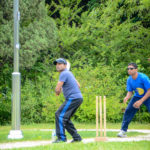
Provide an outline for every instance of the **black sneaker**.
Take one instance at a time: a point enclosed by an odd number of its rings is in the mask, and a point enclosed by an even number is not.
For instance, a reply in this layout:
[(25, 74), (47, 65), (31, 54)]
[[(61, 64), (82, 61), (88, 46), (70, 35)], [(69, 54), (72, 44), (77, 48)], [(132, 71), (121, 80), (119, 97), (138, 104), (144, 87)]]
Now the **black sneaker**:
[(67, 142), (60, 139), (57, 139), (51, 143), (60, 143)]
[(73, 139), (71, 142), (71, 143), (80, 142), (83, 140), (81, 139)]

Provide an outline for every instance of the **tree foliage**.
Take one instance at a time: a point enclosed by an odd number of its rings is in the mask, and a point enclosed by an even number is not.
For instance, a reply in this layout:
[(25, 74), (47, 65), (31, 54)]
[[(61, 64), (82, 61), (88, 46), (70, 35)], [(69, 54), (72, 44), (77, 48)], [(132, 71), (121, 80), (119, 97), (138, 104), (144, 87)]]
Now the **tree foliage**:
[[(20, 3), (21, 20), (20, 21), (20, 43), (21, 47), (20, 52), (20, 61), (21, 67), (28, 68), (32, 67), (35, 63), (41, 54), (42, 53), (47, 54), (48, 52), (50, 53), (53, 48), (57, 45), (56, 40), (57, 39), (55, 22), (50, 18), (48, 18), (47, 13), (45, 6), (44, 1), (38, 0), (31, 0), (33, 1), (25, 0), (21, 0)], [(0, 52), (1, 50), (0, 57), (3, 61), (2, 63), (10, 62), (11, 64), (13, 61), (13, 8), (13, 1), (2, 1), (0, 5), (3, 9), (1, 9), (1, 14), (3, 14), (1, 18), (0, 19), (2, 23), (0, 25), (1, 26), (0, 31), (0, 38), (1, 36), (0, 43), (1, 45)]]
[[(45, 5), (44, 1), (38, 0), (31, 1), (27, 0), (21, 0), (20, 3), (21, 16), (20, 27), (20, 44), (21, 42), (20, 56), (22, 79), (22, 122), (54, 122), (54, 113), (59, 106), (63, 101), (63, 97), (61, 94), (60, 98), (55, 97), (54, 90), (58, 77), (52, 62), (55, 58), (62, 57), (69, 59), (71, 63), (72, 70), (81, 85), (81, 90), (84, 98), (84, 102), (74, 117), (78, 121), (95, 121), (95, 96), (98, 95), (107, 96), (107, 119), (111, 122), (118, 122), (122, 120), (123, 110), (127, 107), (121, 103), (126, 93), (125, 89), (127, 76), (126, 69), (128, 63), (135, 62), (139, 65), (139, 71), (146, 73), (149, 77), (150, 71), (150, 63), (147, 58), (150, 58), (150, 3), (148, 0), (113, 0), (89, 0), (85, 2), (82, 0), (47, 0)], [(13, 30), (12, 1), (8, 0), (9, 1), (0, 1), (0, 67), (0, 82), (2, 83), (0, 86), (0, 101), (3, 106), (0, 110), (1, 118), (2, 122), (6, 122), (3, 120), (10, 120), (10, 117), (6, 118), (4, 113), (9, 114), (11, 112), (6, 109), (10, 107), (11, 83), (11, 77), (13, 57)], [(142, 120), (148, 122), (150, 117), (143, 106), (140, 111), (143, 112)], [(136, 116), (134, 120), (138, 120), (138, 116)]]
[[(56, 47), (57, 43), (57, 38), (56, 27), (55, 23), (53, 19), (47, 16), (47, 9), (46, 11), (44, 0), (20, 0), (20, 8), (19, 8), (21, 13), (20, 28), (20, 33), (19, 35), (21, 48), (20, 49), (20, 69), (22, 74), (23, 82), (26, 78), (26, 73), (24, 76), (24, 73), (29, 72), (34, 65), (36, 65), (36, 63), (40, 61), (41, 63), (48, 60), (44, 57), (49, 55), (49, 54), (53, 55), (54, 54), (52, 50)], [(4, 114), (2, 112), (7, 113), (5, 112), (9, 112), (10, 115), (11, 110), (4, 106), (9, 102), (9, 104), (11, 107), (11, 97), (9, 94), (11, 90), (11, 76), (13, 65), (13, 9), (13, 1), (11, 0), (5, 1), (7, 0), (3, 0), (1, 1), (0, 2), (0, 84), (1, 82), (0, 89), (0, 99), (2, 111), (1, 109), (0, 113), (0, 114)], [(34, 73), (37, 70), (35, 69)], [(40, 65), (39, 68), (41, 68)], [(7, 96), (9, 95), (10, 97)]]

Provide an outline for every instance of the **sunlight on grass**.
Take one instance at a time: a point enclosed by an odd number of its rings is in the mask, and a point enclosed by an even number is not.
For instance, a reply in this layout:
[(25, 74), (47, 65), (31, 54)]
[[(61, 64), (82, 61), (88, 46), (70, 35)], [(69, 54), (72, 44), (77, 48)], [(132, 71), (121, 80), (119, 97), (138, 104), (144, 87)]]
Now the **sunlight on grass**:
[[(139, 142), (100, 142), (84, 144), (83, 143), (71, 144), (63, 144), (65, 143), (59, 144), (51, 144), (46, 146), (42, 146), (30, 148), (22, 148), (16, 150), (62, 150), (78, 150), (76, 149), (83, 150), (127, 150), (125, 149), (132, 150), (134, 149), (139, 150), (149, 150), (150, 148), (150, 142), (148, 141), (143, 141)], [(11, 126), (0, 126), (0, 143), (12, 142), (27, 141), (34, 141), (51, 140), (51, 131), (43, 130), (42, 131), (39, 129), (54, 129), (56, 125), (52, 124), (32, 124), (28, 125), (22, 125), (21, 128), (24, 138), (22, 139), (17, 140), (13, 140), (7, 139), (8, 134), (11, 129)], [(75, 122), (75, 125), (77, 129), (95, 129), (95, 124), (93, 123), (79, 123)], [(81, 135), (83, 139), (90, 138), (95, 138), (97, 132), (93, 131), (79, 131), (80, 136)], [(150, 124), (147, 124), (133, 123), (130, 125), (130, 129), (150, 129)], [(121, 125), (121, 123), (107, 123), (107, 129), (119, 129)], [(127, 133), (128, 137), (134, 137), (140, 135), (145, 135), (147, 134), (136, 132), (129, 132)], [(107, 132), (107, 137), (116, 137), (117, 133), (118, 132), (109, 132), (111, 131)], [(71, 137), (66, 131), (67, 139), (70, 141)]]
[[(23, 133), (24, 138), (23, 139), (15, 140), (11, 140), (7, 139), (8, 134), (11, 129), (11, 126), (0, 126), (0, 143), (9, 142), (19, 141), (36, 140), (50, 140), (51, 138), (51, 131), (40, 131), (40, 129), (54, 129), (55, 127), (55, 125), (53, 124), (31, 124), (29, 125), (23, 125), (22, 124), (21, 129)], [(75, 125), (77, 129), (95, 129), (95, 124), (93, 123), (79, 123), (75, 122)], [(131, 123), (130, 129), (150, 129), (150, 124)], [(95, 137), (96, 133), (97, 132), (92, 131), (84, 132), (86, 131), (81, 131), (79, 132), (83, 138), (90, 138)], [(121, 123), (107, 123), (107, 129), (119, 129), (121, 125)], [(143, 133), (133, 132), (128, 132), (128, 134), (126, 134), (130, 137), (131, 136), (143, 135)], [(110, 137), (116, 137), (117, 132), (107, 132), (107, 136)], [(67, 132), (67, 135), (68, 139), (71, 139), (71, 137)]]
[[(24, 138), (22, 139), (13, 140), (7, 139), (7, 138), (9, 131), (4, 131), (6, 130), (0, 132), (0, 143), (9, 142), (24, 141), (30, 141), (45, 140), (51, 140), (51, 131), (47, 131), (33, 130), (23, 130), (23, 134)], [(94, 131), (80, 131), (78, 132), (81, 136), (81, 137), (85, 139), (86, 138), (94, 138), (96, 136), (96, 132)], [(131, 137), (141, 135), (146, 135), (143, 133), (133, 132), (129, 132), (128, 135), (128, 137)], [(107, 137), (116, 137), (117, 133), (118, 132), (107, 132)], [(67, 138), (70, 139), (72, 138), (68, 132), (66, 132)]]
[[(51, 123), (47, 124), (49, 123), (44, 124), (40, 123), (42, 124), (33, 124), (21, 125), (21, 130), (26, 129), (53, 129), (55, 128), (55, 124), (53, 123)], [(129, 125), (129, 129), (150, 129), (150, 123), (143, 123), (135, 122), (131, 122), (130, 127)], [(96, 128), (96, 124), (94, 123), (82, 123), (74, 122), (75, 127), (78, 129), (94, 129)], [(107, 129), (120, 129), (121, 127), (121, 123), (107, 123)], [(11, 125), (6, 125), (8, 126), (0, 126), (0, 131), (3, 130), (11, 130)]]
[[(149, 150), (150, 148), (150, 142), (146, 141), (143, 141), (139, 142), (119, 142), (121, 143), (117, 142), (98, 142), (85, 144), (83, 143), (77, 143), (71, 144), (73, 143), (68, 144), (64, 143), (58, 144), (52, 144), (45, 146), (41, 146), (30, 148), (26, 148), (16, 149), (19, 150), (63, 150), (61, 149), (66, 150), (136, 150), (134, 149), (139, 150)], [(13, 150), (15, 150), (14, 148)]]

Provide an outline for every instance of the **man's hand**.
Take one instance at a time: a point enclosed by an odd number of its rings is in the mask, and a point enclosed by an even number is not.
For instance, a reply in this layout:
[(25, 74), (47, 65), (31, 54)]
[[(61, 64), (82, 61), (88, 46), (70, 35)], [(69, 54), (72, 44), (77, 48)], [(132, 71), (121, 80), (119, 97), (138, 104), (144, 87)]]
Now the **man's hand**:
[(123, 101), (125, 104), (127, 102), (129, 98), (127, 97), (125, 97)]
[(133, 104), (134, 109), (135, 108), (140, 108), (141, 104), (142, 106), (142, 102), (143, 101), (139, 100), (137, 101)]
[(145, 101), (150, 97), (150, 88), (149, 88), (146, 93), (140, 100), (136, 101), (133, 105), (134, 108), (140, 108), (140, 107), (143, 103)]

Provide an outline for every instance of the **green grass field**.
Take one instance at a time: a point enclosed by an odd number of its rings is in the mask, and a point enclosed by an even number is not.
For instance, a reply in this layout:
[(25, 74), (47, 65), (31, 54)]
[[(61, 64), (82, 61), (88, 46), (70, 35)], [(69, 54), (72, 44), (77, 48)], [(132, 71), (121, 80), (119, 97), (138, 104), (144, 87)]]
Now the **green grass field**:
[[(21, 148), (16, 150), (149, 150), (150, 148), (150, 142), (144, 141), (140, 141), (142, 142), (98, 142), (85, 144), (83, 143), (76, 143), (72, 144), (72, 143), (67, 144), (65, 143), (57, 144), (53, 144), (45, 146), (41, 146), (29, 148)], [(15, 150), (17, 149), (12, 149)]]
[[(71, 144), (73, 143), (66, 144), (68, 143), (55, 144), (51, 144), (46, 146), (42, 146), (29, 148), (22, 148), (16, 150), (57, 150), (61, 149), (66, 150), (112, 150), (126, 150), (124, 149), (132, 150), (136, 149), (137, 150), (149, 150), (150, 148), (150, 141), (141, 141), (139, 142), (98, 142), (85, 144), (83, 143), (79, 143)], [(34, 141), (51, 140), (51, 131), (42, 131), (39, 129), (54, 129), (56, 125), (52, 124), (32, 124), (28, 125), (22, 125), (21, 128), (24, 137), (23, 139), (15, 140), (11, 140), (7, 139), (8, 134), (11, 129), (11, 126), (0, 126), (0, 144), (5, 143), (11, 142), (28, 141)], [(95, 129), (95, 124), (93, 123), (79, 123), (75, 122), (75, 125), (77, 129)], [(130, 129), (150, 129), (150, 124), (148, 124), (132, 123), (129, 128)], [(95, 131), (79, 131), (79, 133), (84, 139), (87, 138), (93, 138), (97, 135)], [(119, 129), (121, 125), (121, 123), (107, 123), (107, 129)], [(137, 132), (128, 132), (128, 137), (134, 137), (140, 135), (145, 135), (145, 134)], [(116, 137), (117, 132), (107, 132), (107, 137)], [(67, 138), (71, 140), (71, 137), (67, 132)]]
[[(33, 124), (21, 125), (21, 130), (28, 129), (54, 129), (55, 127), (55, 125), (50, 123), (51, 124)], [(129, 125), (129, 129), (150, 129), (150, 123), (143, 123), (135, 122), (131, 122), (130, 127)], [(96, 124), (94, 123), (82, 123), (74, 122), (75, 127), (78, 129), (96, 129)], [(107, 129), (120, 129), (121, 127), (121, 123), (107, 123)], [(8, 126), (0, 126), (0, 131), (3, 130), (11, 130), (11, 125), (6, 125)]]
[[(23, 130), (23, 134), (24, 138), (23, 139), (13, 140), (7, 139), (7, 138), (9, 131), (1, 131), (0, 134), (0, 143), (10, 142), (23, 141), (29, 141), (44, 140), (51, 140), (51, 131), (47, 131), (33, 130)], [(96, 136), (96, 132), (94, 131), (79, 131), (79, 133), (82, 137), (82, 138), (86, 139), (84, 138), (94, 138)], [(133, 132), (129, 132), (128, 135), (128, 137), (132, 137), (140, 135), (146, 135), (143, 133)], [(118, 132), (107, 132), (107, 137), (116, 137), (117, 133)], [(71, 137), (66, 131), (67, 138), (70, 139), (71, 139)]]

